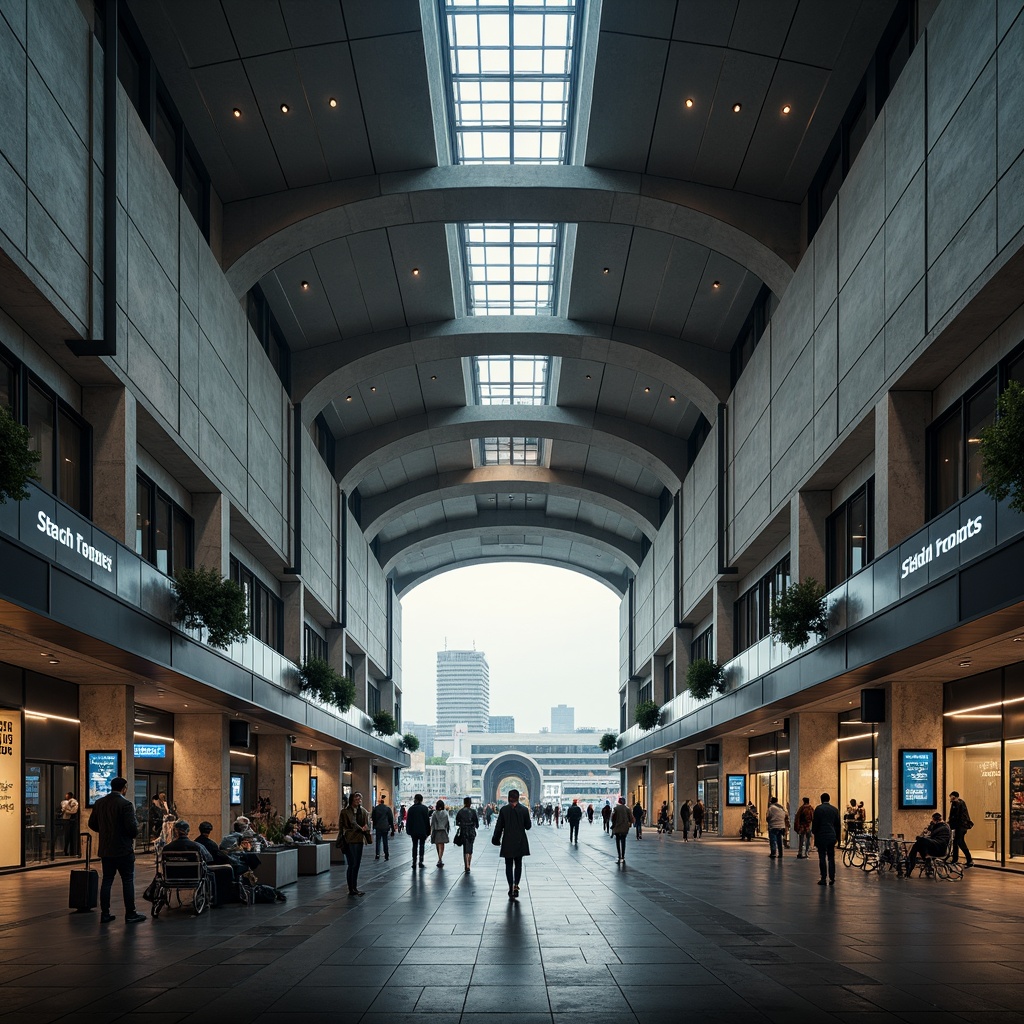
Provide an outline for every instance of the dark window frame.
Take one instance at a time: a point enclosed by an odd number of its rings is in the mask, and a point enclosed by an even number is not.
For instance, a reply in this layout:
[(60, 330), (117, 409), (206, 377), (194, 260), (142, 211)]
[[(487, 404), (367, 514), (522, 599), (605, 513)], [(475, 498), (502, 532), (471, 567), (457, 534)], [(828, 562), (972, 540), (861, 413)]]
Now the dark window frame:
[[(826, 586), (828, 590), (841, 584), (871, 563), (874, 559), (875, 546), (874, 541), (874, 475), (835, 508), (826, 520)], [(865, 504), (865, 556), (864, 565), (852, 572), (848, 569), (852, 562), (854, 537), (849, 530), (849, 513), (857, 501), (862, 499)], [(844, 541), (845, 555), (845, 574), (840, 578), (835, 556), (837, 536), (835, 532), (841, 521), (845, 524), (846, 534)]]
[(266, 587), (255, 573), (232, 554), (229, 561), (229, 577), (246, 591), (249, 631), (252, 636), (271, 647), (279, 653), (283, 653), (283, 601)]
[[(172, 576), (178, 568), (191, 568), (194, 564), (194, 544), (195, 530), (193, 517), (141, 470), (136, 470), (136, 553), (166, 575)], [(156, 558), (158, 525), (157, 506), (158, 502), (169, 504), (168, 557), (167, 570), (160, 569)], [(177, 524), (184, 526), (186, 541), (184, 558), (179, 562), (177, 547)], [(139, 530), (139, 517), (144, 513), (138, 506), (138, 495), (143, 489), (147, 494), (147, 506), (145, 513), (148, 521)], [(139, 545), (140, 531), (142, 535), (142, 549)], [(147, 541), (151, 555), (146, 554)]]
[(702, 659), (714, 661), (714, 626), (713, 624), (694, 637), (690, 645), (690, 663)]
[(257, 284), (246, 294), (245, 307), (246, 317), (264, 351), (267, 355), (285, 390), (290, 392), (291, 377), (290, 349), (284, 334), (279, 325), (261, 288)]
[(313, 629), (309, 624), (305, 622), (303, 633), (303, 650), (304, 662), (313, 659), (328, 660), (328, 641)]
[(772, 598), (791, 583), (791, 555), (787, 553), (758, 580), (739, 596), (734, 604), (734, 625), (735, 653), (738, 654), (759, 642), (770, 634), (770, 610)]

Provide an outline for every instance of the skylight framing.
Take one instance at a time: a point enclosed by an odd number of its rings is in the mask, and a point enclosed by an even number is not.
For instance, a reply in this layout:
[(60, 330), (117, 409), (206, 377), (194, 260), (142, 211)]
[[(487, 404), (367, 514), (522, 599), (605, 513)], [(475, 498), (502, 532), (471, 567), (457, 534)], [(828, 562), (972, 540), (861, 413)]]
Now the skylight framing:
[(472, 316), (516, 315), (525, 316), (554, 316), (557, 309), (557, 290), (564, 225), (552, 223), (480, 222), (459, 225), (468, 314)]
[(449, 142), (454, 164), (564, 164), (570, 162), (570, 138), (574, 121), (583, 17), (582, 0), (438, 0), (442, 47), (449, 57), (444, 67), (448, 112)]
[(475, 400), (478, 405), (528, 405), (535, 406), (548, 404), (551, 373), (551, 360), (550, 356), (513, 354), (507, 355), (479, 355), (473, 358), (473, 379)]
[(502, 465), (539, 466), (543, 464), (543, 439), (536, 437), (509, 437), (485, 437), (479, 439), (479, 455), (481, 465), (486, 466)]

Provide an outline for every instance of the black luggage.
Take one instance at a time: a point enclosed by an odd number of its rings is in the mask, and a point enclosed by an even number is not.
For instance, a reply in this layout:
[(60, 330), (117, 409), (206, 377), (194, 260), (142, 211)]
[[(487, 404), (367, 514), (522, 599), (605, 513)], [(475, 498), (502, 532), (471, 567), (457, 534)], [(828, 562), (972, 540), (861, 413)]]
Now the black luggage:
[(207, 869), (211, 877), (213, 890), (211, 906), (216, 907), (238, 902), (237, 886), (235, 882), (233, 869), (230, 865), (223, 864), (219, 865), (209, 865)]
[(70, 876), (69, 901), (69, 908), (79, 912), (87, 912), (95, 909), (98, 903), (99, 881), (97, 870), (90, 868), (92, 838), (90, 833), (84, 832), (80, 834), (85, 837), (85, 869), (72, 869)]

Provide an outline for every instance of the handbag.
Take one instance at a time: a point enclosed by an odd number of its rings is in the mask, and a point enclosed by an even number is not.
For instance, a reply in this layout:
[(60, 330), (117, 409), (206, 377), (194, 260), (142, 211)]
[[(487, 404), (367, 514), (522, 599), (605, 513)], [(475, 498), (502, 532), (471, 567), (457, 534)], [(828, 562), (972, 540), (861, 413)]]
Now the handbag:
[(971, 830), (974, 826), (974, 822), (971, 820), (969, 818), (964, 827), (966, 831), (967, 830)]
[(149, 902), (154, 902), (159, 885), (160, 880), (160, 876), (157, 874), (142, 893), (142, 899), (143, 899)]
[(453, 841), (456, 846), (463, 846), (464, 841), (460, 826), (457, 828), (455, 836)]

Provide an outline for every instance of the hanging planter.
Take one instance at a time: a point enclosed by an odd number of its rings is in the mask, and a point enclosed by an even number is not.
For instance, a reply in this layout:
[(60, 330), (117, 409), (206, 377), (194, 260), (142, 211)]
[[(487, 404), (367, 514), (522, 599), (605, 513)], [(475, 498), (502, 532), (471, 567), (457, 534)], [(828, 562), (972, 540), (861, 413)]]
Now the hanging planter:
[(691, 662), (687, 669), (686, 680), (687, 690), (695, 700), (706, 700), (716, 693), (721, 693), (725, 684), (725, 676), (723, 667), (715, 662), (708, 659), (701, 658)]
[(174, 618), (187, 627), (207, 630), (207, 643), (216, 648), (226, 649), (233, 643), (248, 638), (249, 628), (245, 594), (241, 587), (211, 567), (181, 568), (175, 571), (172, 583), (175, 600)]
[(600, 748), (603, 752), (610, 753), (618, 748), (618, 737), (613, 733), (608, 732), (602, 735), (599, 744)]
[(36, 467), (40, 459), (40, 453), (31, 449), (29, 445), (31, 435), (28, 429), (15, 421), (6, 406), (0, 405), (0, 504), (5, 504), (8, 498), (18, 501), (26, 500), (30, 495), (27, 484), (37, 478)]
[(772, 601), (770, 613), (772, 637), (787, 647), (794, 649), (802, 647), (808, 640), (811, 632), (822, 638), (828, 634), (828, 617), (824, 586), (811, 576), (801, 582), (794, 582)]
[(1017, 381), (1011, 381), (998, 399), (996, 420), (980, 432), (980, 439), (984, 474), (987, 479), (985, 491), (999, 502), (1010, 497), (1009, 508), (1024, 515), (1024, 385)]
[(652, 700), (646, 700), (637, 703), (634, 713), (634, 720), (644, 731), (648, 731), (654, 728), (659, 724), (661, 716), (661, 709), (657, 703)]
[(389, 736), (394, 734), (397, 730), (397, 724), (393, 715), (389, 712), (385, 710), (380, 710), (372, 715), (372, 719), (375, 731), (382, 736)]
[(325, 659), (311, 658), (305, 661), (299, 670), (300, 687), (301, 692), (314, 695), (324, 702), (337, 708), (343, 712), (350, 708), (355, 698), (355, 686), (351, 679), (336, 672)]
[(409, 752), (414, 752), (419, 749), (420, 743), (415, 734), (409, 733), (403, 734), (402, 743), (403, 747)]

